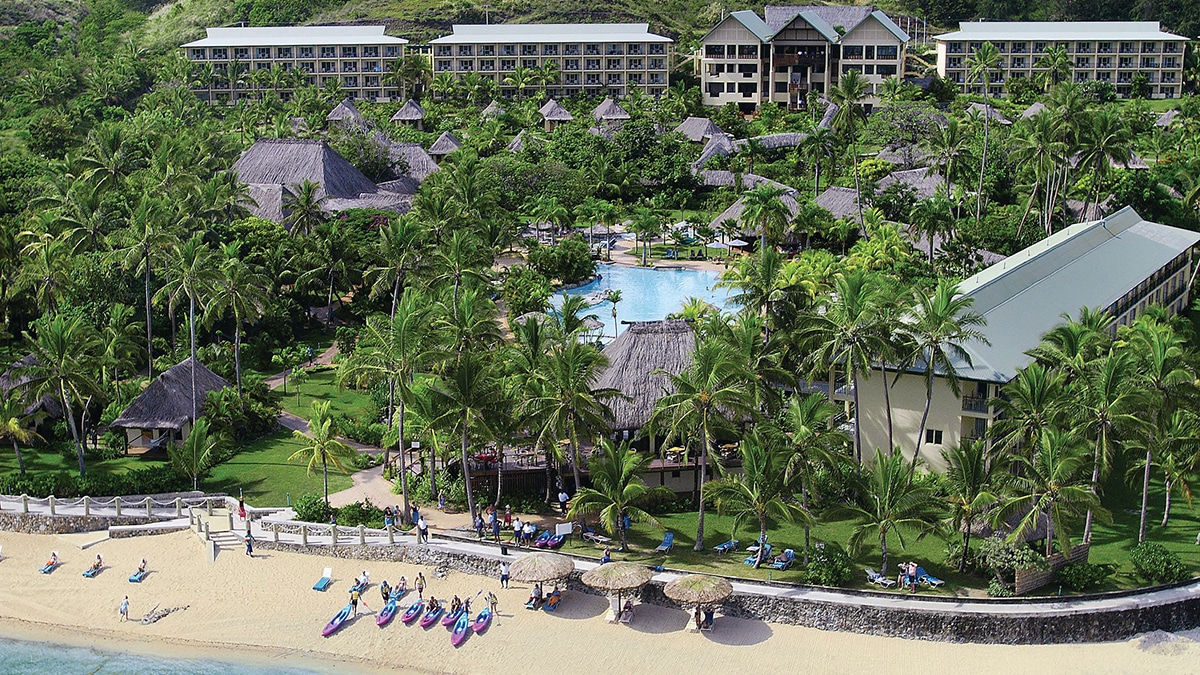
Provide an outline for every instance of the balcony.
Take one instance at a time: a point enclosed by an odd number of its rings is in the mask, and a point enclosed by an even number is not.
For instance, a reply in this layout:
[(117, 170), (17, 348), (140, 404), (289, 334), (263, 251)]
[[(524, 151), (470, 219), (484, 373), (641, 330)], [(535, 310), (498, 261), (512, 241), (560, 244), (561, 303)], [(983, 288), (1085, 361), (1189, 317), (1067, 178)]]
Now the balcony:
[(989, 409), (988, 403), (988, 399), (984, 397), (970, 396), (964, 396), (962, 399), (962, 410), (968, 412), (983, 413), (987, 413)]

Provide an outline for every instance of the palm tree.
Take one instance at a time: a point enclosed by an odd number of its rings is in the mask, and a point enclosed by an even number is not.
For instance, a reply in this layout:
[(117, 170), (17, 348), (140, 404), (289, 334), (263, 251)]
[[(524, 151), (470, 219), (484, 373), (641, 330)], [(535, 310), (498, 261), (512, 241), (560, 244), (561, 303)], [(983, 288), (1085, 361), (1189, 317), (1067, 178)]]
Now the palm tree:
[(863, 113), (857, 104), (867, 92), (868, 86), (867, 80), (854, 69), (840, 76), (839, 81), (830, 91), (830, 99), (838, 108), (834, 120), (834, 126), (850, 140), (852, 151), (852, 160), (854, 164), (854, 176), (860, 222), (862, 218), (862, 191), (859, 173), (857, 149), (857, 125)]
[(748, 390), (753, 408), (768, 416), (775, 414), (782, 402), (780, 389), (794, 385), (795, 378), (792, 372), (783, 366), (784, 341), (779, 333), (771, 334), (766, 328), (766, 319), (760, 316), (741, 313), (729, 324), (721, 324), (715, 327), (715, 338), (725, 343), (739, 360), (741, 368), (750, 377)]
[[(957, 118), (951, 117), (946, 120), (946, 124), (935, 129), (933, 133), (925, 139), (925, 145), (933, 155), (932, 160), (933, 166), (940, 167), (941, 173), (945, 181), (944, 185), (949, 199), (950, 185), (955, 182), (957, 175), (958, 163), (967, 155), (968, 143)], [(954, 213), (948, 214), (953, 217)]]
[(212, 321), (228, 312), (232, 316), (234, 327), (234, 353), (236, 386), (240, 398), (242, 394), (241, 339), (243, 322), (253, 322), (263, 314), (267, 298), (268, 280), (241, 259), (240, 242), (233, 242), (223, 248), (224, 258), (218, 273), (214, 275), (211, 301), (206, 311)]
[(482, 270), (483, 253), (476, 237), (468, 229), (456, 229), (450, 237), (435, 253), (434, 265), (436, 272), (433, 280), (434, 284), (451, 283), (453, 288), (453, 303), (458, 304), (464, 288), (470, 290), (487, 281), (486, 273)]
[(1105, 180), (1109, 175), (1114, 165), (1128, 166), (1132, 156), (1133, 134), (1122, 118), (1113, 111), (1101, 109), (1086, 117), (1086, 124), (1080, 129), (1077, 170), (1089, 172), (1091, 176), (1090, 186), (1086, 193), (1082, 213), (1086, 214), (1093, 199), (1098, 200)]
[(881, 550), (881, 574), (886, 576), (888, 561), (888, 536), (895, 532), (901, 547), (905, 546), (903, 530), (915, 531), (919, 538), (936, 528), (939, 521), (936, 499), (927, 487), (911, 480), (909, 468), (901, 453), (885, 454), (878, 448), (865, 485), (865, 490), (858, 504), (843, 509), (859, 521), (852, 533), (849, 543), (852, 554), (857, 556), (868, 536), (877, 536)]
[(912, 350), (906, 360), (909, 364), (923, 364), (926, 399), (914, 447), (913, 462), (914, 470), (922, 446), (932, 400), (935, 375), (939, 372), (956, 397), (961, 395), (958, 376), (958, 367), (972, 368), (972, 358), (963, 346), (972, 341), (989, 344), (985, 335), (975, 327), (986, 325), (986, 319), (980, 314), (969, 311), (974, 299), (961, 293), (958, 284), (946, 279), (940, 279), (932, 294), (921, 291), (914, 292), (914, 302), (910, 315), (903, 320), (905, 324), (903, 330), (911, 340)]
[(451, 99), (456, 98), (459, 92), (459, 81), (452, 72), (438, 72), (432, 79), (430, 89), (435, 93), (446, 99)]
[(293, 431), (293, 438), (303, 446), (286, 459), (290, 462), (300, 459), (307, 461), (307, 475), (311, 475), (318, 462), (321, 467), (323, 482), (323, 498), (327, 512), (329, 508), (328, 469), (330, 465), (344, 474), (350, 475), (345, 464), (357, 456), (357, 452), (351, 447), (336, 439), (333, 427), (333, 419), (329, 412), (329, 401), (312, 403), (313, 414), (308, 421), (308, 434), (298, 430)]
[(994, 475), (994, 465), (989, 461), (986, 440), (964, 440), (957, 445), (942, 449), (942, 457), (945, 464), (951, 510), (951, 525), (954, 531), (962, 532), (962, 553), (958, 568), (960, 573), (964, 572), (969, 552), (971, 531), (983, 514), (995, 504), (998, 498), (994, 491), (997, 481)]
[(696, 468), (697, 482), (698, 521), (695, 551), (704, 550), (704, 524), (705, 504), (702, 498), (706, 472), (709, 465), (710, 452), (715, 442), (715, 432), (730, 429), (731, 423), (727, 416), (748, 417), (754, 415), (746, 385), (749, 376), (741, 369), (736, 357), (727, 346), (714, 341), (699, 344), (692, 356), (692, 362), (680, 375), (656, 370), (657, 375), (667, 375), (671, 392), (657, 399), (650, 421), (650, 428), (667, 430), (664, 443), (690, 435), (700, 443), (699, 462)]
[(33, 358), (23, 371), (30, 379), (30, 397), (36, 400), (48, 395), (58, 400), (62, 406), (67, 425), (74, 441), (81, 476), (86, 474), (82, 441), (82, 430), (76, 426), (73, 402), (84, 404), (98, 388), (92, 376), (96, 369), (96, 357), (99, 341), (94, 328), (82, 317), (51, 314), (36, 325), (36, 335), (22, 332)]
[(998, 49), (990, 42), (985, 42), (966, 58), (965, 63), (968, 70), (968, 81), (981, 81), (982, 85), (985, 110), (984, 119), (984, 131), (979, 182), (977, 194), (977, 203), (976, 220), (981, 221), (984, 197), (983, 191), (984, 177), (986, 173), (991, 111), (990, 102), (990, 80), (992, 71), (996, 69), (1001, 62), (1001, 56)]
[(182, 295), (187, 297), (189, 305), (189, 322), (190, 344), (192, 420), (199, 419), (199, 402), (196, 385), (196, 366), (199, 362), (197, 357), (196, 314), (197, 305), (208, 298), (220, 273), (212, 251), (203, 241), (203, 235), (197, 234), (187, 241), (176, 244), (173, 248), (169, 262), (169, 279), (160, 292), (173, 299)]
[(451, 361), (444, 376), (433, 384), (433, 393), (440, 407), (447, 411), (443, 417), (455, 427), (460, 437), (461, 465), (470, 515), (473, 523), (476, 514), (475, 499), (473, 495), (468, 450), (471, 431), (478, 435), (486, 431), (489, 417), (498, 413), (496, 407), (501, 398), (501, 393), (491, 360), (473, 352), (463, 352)]
[(617, 336), (619, 331), (617, 316), (617, 305), (622, 299), (622, 293), (620, 289), (613, 289), (606, 292), (604, 299), (611, 304), (611, 313), (614, 324), (614, 340)]
[(306, 179), (299, 184), (293, 187), (293, 191), (286, 196), (284, 205), (287, 215), (284, 220), (285, 225), (290, 231), (293, 237), (312, 233), (319, 225), (325, 221), (325, 216), (322, 205), (329, 195), (324, 194), (320, 184)]
[(552, 226), (551, 233), (552, 241), (556, 240), (561, 230), (570, 223), (570, 212), (567, 207), (563, 206), (555, 196), (540, 196), (531, 200), (526, 204), (531, 216), (538, 225), (545, 224)]
[[(846, 434), (832, 424), (837, 408), (828, 398), (819, 393), (803, 395), (793, 393), (779, 423), (780, 430), (784, 432), (790, 455), (788, 462), (788, 483), (799, 481), (801, 504), (806, 513), (810, 511), (810, 502), (814, 480), (821, 469), (835, 465), (849, 440)], [(804, 562), (807, 566), (810, 547), (811, 523), (804, 522), (805, 538)]]
[(825, 161), (832, 161), (835, 155), (836, 147), (836, 138), (833, 131), (827, 127), (818, 126), (811, 129), (803, 144), (808, 161), (812, 164), (814, 172), (814, 198), (820, 195), (820, 180), (822, 172), (822, 166)]
[(541, 420), (537, 441), (543, 447), (549, 447), (559, 439), (567, 441), (576, 492), (583, 486), (579, 469), (578, 449), (581, 435), (598, 436), (612, 424), (613, 414), (608, 402), (621, 394), (615, 389), (594, 387), (601, 372), (609, 363), (602, 352), (591, 345), (569, 339), (552, 348), (544, 360), (540, 378), (541, 394), (526, 403), (534, 418)]
[(1013, 515), (1020, 515), (1019, 520), (1009, 536), (1011, 540), (1017, 540), (1036, 530), (1041, 522), (1045, 521), (1047, 526), (1045, 555), (1051, 555), (1056, 537), (1064, 554), (1070, 550), (1069, 531), (1071, 523), (1085, 511), (1089, 513), (1095, 511), (1104, 515), (1091, 483), (1084, 475), (1088, 462), (1087, 448), (1084, 441), (1070, 432), (1057, 429), (1049, 429), (1039, 437), (1036, 451), (1031, 460), (1020, 456), (1012, 457), (1015, 468), (1009, 480), (1008, 495), (992, 513), (992, 525), (998, 527), (1006, 524)]
[(538, 81), (539, 75), (536, 68), (527, 68), (521, 65), (517, 65), (510, 73), (503, 78), (503, 82), (508, 85), (517, 88), (518, 100), (523, 100), (526, 88), (532, 86)]
[(198, 481), (200, 476), (206, 473), (213, 464), (218, 454), (227, 441), (221, 434), (210, 433), (209, 421), (204, 418), (196, 419), (181, 447), (172, 442), (168, 448), (168, 452), (171, 463), (179, 473), (192, 479), (194, 490), (198, 490)]
[(781, 198), (785, 193), (784, 189), (763, 184), (747, 192), (743, 197), (744, 208), (742, 214), (742, 220), (753, 225), (760, 232), (760, 250), (766, 250), (768, 239), (774, 244), (781, 236), (792, 214)]
[(668, 488), (661, 486), (652, 488), (647, 486), (642, 477), (652, 459), (649, 455), (630, 450), (627, 443), (616, 444), (606, 438), (600, 442), (600, 452), (589, 461), (590, 473), (593, 487), (582, 487), (577, 490), (567, 515), (568, 519), (581, 518), (590, 515), (599, 515), (599, 523), (610, 533), (620, 537), (620, 552), (628, 549), (625, 519), (634, 522), (645, 522), (659, 528), (660, 522), (639, 506), (654, 499), (670, 499), (674, 493)]
[(1044, 89), (1049, 89), (1052, 85), (1056, 86), (1070, 74), (1072, 66), (1071, 58), (1065, 45), (1059, 46), (1046, 45), (1042, 55), (1034, 64), (1035, 69), (1045, 69), (1037, 75)]
[(937, 242), (939, 236), (948, 236), (953, 228), (954, 222), (953, 205), (951, 201), (941, 193), (936, 193), (933, 197), (921, 200), (915, 203), (908, 214), (911, 225), (911, 232), (923, 235), (928, 246), (928, 260), (931, 266), (934, 261), (934, 251), (938, 247)]
[(988, 402), (997, 412), (996, 420), (989, 429), (989, 436), (1002, 448), (1010, 452), (1020, 452), (1026, 448), (1030, 454), (1037, 447), (1042, 433), (1053, 426), (1058, 412), (1064, 401), (1064, 376), (1061, 372), (1049, 369), (1036, 361), (1017, 371), (1016, 377), (1000, 389), (1002, 394)]
[[(754, 255), (740, 258), (734, 266), (724, 272), (715, 286), (732, 289), (736, 291), (728, 300), (736, 305), (751, 310), (756, 314), (771, 320), (775, 305), (784, 299), (786, 280), (784, 274), (785, 256), (771, 247), (762, 249)], [(770, 322), (766, 327), (770, 330)]]
[(394, 317), (402, 288), (408, 276), (422, 268), (425, 263), (428, 232), (424, 225), (411, 216), (402, 216), (391, 220), (379, 230), (380, 237), (377, 263), (364, 272), (364, 281), (372, 284), (371, 295), (375, 297), (386, 292), (391, 293), (391, 313)]
[[(786, 450), (773, 446), (756, 432), (752, 432), (738, 445), (742, 463), (742, 472), (728, 475), (718, 480), (706, 484), (703, 491), (705, 499), (712, 501), (720, 514), (733, 516), (733, 535), (746, 520), (756, 521), (759, 527), (759, 541), (766, 541), (769, 521), (774, 519), (790, 522), (803, 521), (807, 528), (813, 520), (807, 510), (792, 500), (793, 492), (788, 469), (790, 457)], [(754, 568), (761, 564), (765, 547), (760, 546), (755, 556)]]
[(856, 461), (862, 463), (862, 445), (861, 430), (863, 413), (860, 404), (861, 381), (870, 376), (870, 371), (878, 356), (888, 350), (887, 337), (879, 329), (879, 304), (881, 299), (879, 282), (873, 274), (862, 270), (855, 270), (836, 278), (833, 293), (828, 297), (823, 311), (816, 314), (810, 324), (799, 332), (800, 344), (812, 345), (808, 365), (818, 373), (833, 367), (840, 367), (848, 374), (852, 382), (855, 416), (854, 444)]
[(411, 98), (418, 98), (423, 92), (424, 88), (428, 87), (432, 80), (432, 70), (429, 58), (422, 54), (414, 53), (405, 56), (397, 68), (402, 86), (404, 97), (409, 97), (411, 87)]
[(26, 414), (27, 404), (14, 388), (0, 398), (0, 441), (7, 440), (11, 442), (16, 458), (20, 474), (25, 475), (26, 470), (19, 444), (29, 444), (41, 438), (32, 427), (33, 416)]
[(634, 211), (632, 221), (629, 227), (642, 241), (642, 266), (647, 266), (651, 240), (661, 231), (664, 219), (662, 213), (657, 209), (647, 206), (638, 206)]

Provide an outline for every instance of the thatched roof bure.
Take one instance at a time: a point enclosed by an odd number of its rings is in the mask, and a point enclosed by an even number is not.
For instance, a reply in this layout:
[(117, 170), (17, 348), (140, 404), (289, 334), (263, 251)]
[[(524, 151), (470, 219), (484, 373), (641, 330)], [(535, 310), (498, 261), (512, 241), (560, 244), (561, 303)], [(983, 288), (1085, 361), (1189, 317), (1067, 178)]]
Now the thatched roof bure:
[(503, 107), (499, 105), (497, 101), (493, 100), (489, 104), (481, 113), (480, 117), (485, 119), (498, 117), (504, 114), (505, 111)]
[[(190, 357), (158, 376), (109, 426), (117, 428), (172, 430), (179, 431), (192, 419), (192, 369), (193, 361)], [(229, 383), (202, 364), (197, 364), (195, 375), (196, 397), (201, 406), (208, 393), (230, 387)]]
[(430, 155), (437, 156), (442, 156), (447, 155), (461, 148), (462, 144), (455, 136), (448, 131), (445, 131), (435, 140), (428, 151)]
[(611, 98), (605, 98), (593, 111), (592, 115), (596, 122), (622, 120), (628, 120), (632, 117)]
[(343, 122), (347, 121), (358, 122), (362, 122), (362, 116), (351, 100), (347, 99), (339, 103), (327, 116), (326, 120), (330, 122)]
[(414, 100), (410, 99), (390, 118), (393, 121), (416, 121), (423, 120), (426, 114), (422, 106)]
[(250, 185), (280, 185), (290, 189), (308, 179), (321, 185), (318, 196), (328, 195), (333, 197), (354, 198), (363, 193), (374, 193), (377, 188), (373, 182), (321, 140), (293, 139), (258, 139), (232, 166), (240, 182)]
[(682, 134), (690, 140), (694, 142), (700, 142), (712, 137), (724, 133), (710, 118), (690, 116), (677, 126), (674, 131)]
[(560, 104), (555, 99), (551, 99), (538, 110), (544, 120), (554, 122), (568, 122), (574, 120), (574, 117)]
[(629, 398), (616, 398), (609, 402), (614, 414), (613, 430), (635, 430), (647, 425), (658, 398), (672, 391), (669, 378), (664, 374), (654, 374), (659, 370), (674, 374), (682, 373), (690, 364), (696, 340), (692, 327), (682, 319), (630, 323), (624, 332), (603, 349), (610, 365), (598, 377), (597, 388), (615, 388)]

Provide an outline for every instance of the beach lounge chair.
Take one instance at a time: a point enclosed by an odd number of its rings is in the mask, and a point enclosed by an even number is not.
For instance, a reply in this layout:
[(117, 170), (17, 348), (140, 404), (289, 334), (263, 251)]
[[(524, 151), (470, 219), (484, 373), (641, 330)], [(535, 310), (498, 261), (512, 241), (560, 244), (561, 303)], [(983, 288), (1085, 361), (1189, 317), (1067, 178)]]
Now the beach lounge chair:
[(732, 539), (713, 548), (719, 555), (728, 553), (736, 550), (739, 543), (737, 539)]
[(747, 547), (746, 551), (753, 553), (758, 551), (760, 547), (767, 544), (767, 537), (759, 537), (752, 546)]
[(331, 576), (332, 572), (331, 568), (324, 568), (322, 576), (313, 587), (313, 590), (325, 592), (330, 585), (332, 580)]
[(782, 560), (777, 560), (770, 565), (771, 569), (782, 571), (791, 567), (795, 560), (794, 550), (790, 549), (785, 549)]
[[(772, 548), (770, 544), (764, 544), (762, 552), (762, 560), (766, 561), (770, 560)], [(751, 566), (755, 565), (757, 558), (757, 548), (755, 548), (751, 555), (746, 558), (744, 562), (745, 565)], [(751, 551), (749, 548), (747, 551)]]
[(627, 624), (632, 623), (633, 617), (633, 605), (631, 600), (627, 600), (618, 617), (619, 622)]
[(712, 631), (714, 622), (714, 611), (711, 609), (706, 609), (703, 613), (702, 621), (699, 627), (700, 631)]
[(940, 587), (945, 585), (945, 581), (930, 574), (922, 567), (918, 567), (917, 574), (918, 583), (926, 584), (931, 587)]
[(589, 529), (589, 531), (583, 533), (582, 537), (586, 540), (598, 545), (604, 545), (612, 541), (612, 539), (601, 535)]
[(896, 580), (884, 576), (871, 568), (866, 568), (865, 572), (869, 583), (877, 585), (883, 588), (890, 588), (896, 585)]
[(666, 532), (662, 542), (655, 550), (656, 553), (668, 553), (672, 550), (674, 541), (674, 536), (673, 532)]

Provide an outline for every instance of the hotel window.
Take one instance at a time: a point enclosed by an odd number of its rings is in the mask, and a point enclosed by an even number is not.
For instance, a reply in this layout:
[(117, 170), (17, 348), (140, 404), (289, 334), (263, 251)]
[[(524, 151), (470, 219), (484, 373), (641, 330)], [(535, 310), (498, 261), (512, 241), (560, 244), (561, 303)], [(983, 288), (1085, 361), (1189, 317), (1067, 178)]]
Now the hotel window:
[(649, 69), (660, 70), (665, 69), (665, 59), (657, 58), (659, 59), (649, 59)]
[(1049, 45), (1045, 42), (1034, 42), (1033, 52), (1038, 54), (1042, 54), (1046, 49)]
[(452, 68), (452, 62), (449, 60), (438, 60), (437, 63), (436, 70), (440, 72), (450, 71)]
[(639, 58), (629, 58), (627, 64), (627, 68), (631, 70), (641, 70), (643, 67), (643, 60)]
[(323, 73), (329, 73), (336, 72), (337, 68), (335, 62), (322, 62), (320, 66), (320, 71)]
[(842, 58), (848, 60), (859, 60), (863, 59), (864, 49), (862, 45), (844, 45), (842, 49)]
[(1137, 53), (1136, 44), (1132, 42), (1121, 42), (1119, 48), (1120, 53), (1124, 54), (1129, 53)]
[(234, 48), (234, 59), (244, 60), (249, 58), (249, 48)]
[(206, 50), (201, 48), (202, 49), (191, 49), (191, 58), (195, 60), (206, 60)]
[(538, 67), (538, 59), (522, 59), (522, 67), (529, 69), (536, 68)]
[(564, 84), (569, 85), (578, 85), (580, 82), (580, 77), (578, 73), (572, 73), (564, 76)]
[(651, 55), (665, 55), (665, 45), (661, 44), (650, 44), (648, 47), (648, 53)]
[(362, 68), (364, 72), (380, 72), (381, 70), (378, 61), (367, 61), (362, 63)]
[(558, 56), (559, 52), (559, 48), (558, 45), (544, 45), (543, 47), (542, 54), (546, 56)]
[(1178, 43), (1172, 42), (1163, 42), (1163, 53), (1168, 53), (1173, 54), (1178, 53), (1179, 49)]
[(501, 45), (501, 56), (516, 56), (517, 52), (515, 45)]
[(1141, 49), (1142, 53), (1157, 53), (1157, 42), (1143, 42)]
[(893, 60), (898, 58), (898, 46), (894, 45), (881, 45), (876, 48), (876, 57), (881, 60)]
[(357, 58), (357, 47), (351, 46), (348, 47), (344, 46), (341, 51), (342, 58)]
[(336, 49), (333, 47), (320, 47), (320, 57), (324, 59), (325, 58), (336, 58)]
[(600, 59), (585, 59), (585, 70), (600, 70)]
[(538, 45), (534, 44), (525, 44), (521, 46), (521, 56), (536, 56), (538, 53)]
[(1113, 50), (1111, 42), (1098, 42), (1097, 45), (1097, 52), (1103, 54), (1111, 54)]
[(1077, 57), (1075, 61), (1075, 68), (1091, 68), (1091, 61), (1090, 57)]
[(255, 59), (270, 59), (271, 57), (270, 51), (271, 51), (269, 47), (259, 47), (255, 49)]
[(448, 56), (452, 55), (452, 47), (448, 45), (437, 45), (435, 51), (435, 56)]
[(570, 56), (579, 56), (581, 53), (579, 44), (567, 44), (563, 46), (563, 54)]
[(578, 71), (580, 68), (580, 63), (579, 59), (565, 59), (564, 64), (564, 70)]
[(313, 73), (315, 70), (315, 64), (310, 61), (305, 61), (298, 64), (299, 69), (307, 73)]
[(474, 62), (469, 59), (463, 59), (458, 62), (458, 71), (473, 71)]
[(637, 73), (628, 75), (628, 83), (632, 85), (635, 84), (642, 84), (642, 75)]
[(495, 71), (495, 59), (486, 59), (480, 61), (480, 71)]
[(298, 50), (299, 58), (310, 59), (314, 57), (314, 51), (313, 47), (299, 47)]
[(1013, 42), (1011, 46), (1011, 53), (1026, 53), (1028, 48), (1027, 43), (1023, 42)]
[(876, 68), (876, 74), (885, 77), (892, 76), (897, 74), (897, 66), (893, 65), (878, 65)]
[(516, 63), (515, 59), (502, 59), (500, 62), (500, 70), (505, 72), (514, 71)]
[(495, 45), (481, 45), (479, 51), (479, 56), (495, 56)]
[(343, 86), (351, 88), (356, 88), (358, 85), (358, 78), (355, 76), (347, 76), (343, 78)]
[(364, 86), (371, 87), (375, 87), (379, 86), (379, 82), (380, 78), (377, 76), (369, 76), (364, 78), (365, 83)]
[(257, 62), (255, 65), (255, 70), (269, 70), (271, 67), (271, 63), (261, 62)]
[(228, 59), (228, 52), (226, 48), (214, 48), (211, 53), (212, 59), (217, 60), (224, 60)]
[(938, 429), (927, 429), (925, 441), (928, 444), (941, 445), (943, 442), (943, 431)]
[[(385, 58), (394, 58), (399, 57), (400, 51), (398, 46), (385, 46), (384, 50), (384, 54)], [(391, 97), (389, 94), (389, 98)]]
[(293, 49), (290, 47), (282, 47), (277, 49), (277, 58), (284, 59), (289, 59), (293, 58)]
[(597, 56), (601, 54), (601, 48), (599, 44), (587, 44), (585, 47), (585, 55), (592, 56)]
[(342, 72), (350, 73), (358, 72), (358, 64), (354, 62), (344, 62), (342, 66)]
[(606, 70), (619, 70), (623, 68), (622, 59), (608, 58), (610, 59), (606, 59)]
[(1091, 53), (1092, 49), (1090, 42), (1077, 42), (1076, 45), (1076, 53)]
[(363, 52), (362, 56), (365, 58), (379, 58), (379, 46), (363, 46)]
[(624, 45), (620, 43), (612, 43), (607, 45), (606, 55), (624, 55)]

